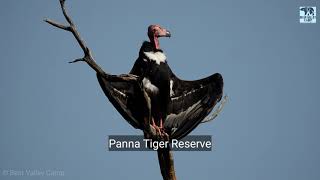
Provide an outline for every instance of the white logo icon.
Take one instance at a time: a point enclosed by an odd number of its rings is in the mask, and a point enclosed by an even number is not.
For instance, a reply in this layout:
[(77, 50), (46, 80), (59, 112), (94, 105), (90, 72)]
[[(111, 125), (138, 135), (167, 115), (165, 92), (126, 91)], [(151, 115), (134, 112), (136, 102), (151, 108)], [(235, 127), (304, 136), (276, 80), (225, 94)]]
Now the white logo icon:
[(299, 8), (300, 14), (300, 23), (316, 23), (316, 7), (307, 6), (303, 6)]

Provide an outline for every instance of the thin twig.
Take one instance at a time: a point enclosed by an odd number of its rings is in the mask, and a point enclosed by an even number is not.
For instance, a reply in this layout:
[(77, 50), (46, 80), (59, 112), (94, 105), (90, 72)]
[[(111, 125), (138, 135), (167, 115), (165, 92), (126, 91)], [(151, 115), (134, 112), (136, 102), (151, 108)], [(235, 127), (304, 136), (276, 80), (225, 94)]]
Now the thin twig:
[(68, 62), (70, 63), (75, 63), (81, 61), (85, 61), (84, 58), (79, 58), (73, 61)]
[(45, 19), (44, 21), (58, 28), (68, 31), (70, 31), (70, 27), (68, 26), (63, 25), (59, 23), (53, 21), (49, 19)]
[(65, 2), (65, 0), (60, 0), (61, 10), (62, 8), (63, 14), (65, 17), (68, 23), (72, 26), (74, 25), (73, 22), (66, 12), (64, 4)]
[(96, 73), (102, 76), (108, 80), (111, 81), (136, 81), (138, 80), (137, 76), (131, 75), (132, 74), (122, 75), (111, 75), (105, 72), (95, 61), (91, 53), (91, 52), (90, 48), (86, 45), (84, 40), (81, 37), (76, 27), (71, 18), (68, 14), (65, 7), (65, 0), (59, 0), (60, 2), (61, 8), (64, 16), (69, 25), (64, 25), (61, 23), (59, 23), (49, 19), (45, 19), (44, 21), (53, 26), (63, 30), (71, 32), (77, 41), (84, 53), (84, 57), (83, 58), (79, 58), (73, 61), (68, 62), (70, 63), (74, 63), (82, 61), (87, 63), (92, 69), (96, 71)]
[(90, 56), (90, 59), (94, 60), (89, 52), (90, 51), (89, 49), (86, 45), (84, 41), (81, 39), (80, 35), (77, 30), (76, 27), (70, 17), (66, 11), (64, 3), (65, 3), (65, 0), (60, 0), (60, 3), (63, 14), (69, 25), (67, 26), (49, 19), (45, 19), (45, 23), (46, 22), (58, 28), (68, 31), (72, 33), (76, 39), (78, 43), (82, 49), (85, 55), (86, 56)]

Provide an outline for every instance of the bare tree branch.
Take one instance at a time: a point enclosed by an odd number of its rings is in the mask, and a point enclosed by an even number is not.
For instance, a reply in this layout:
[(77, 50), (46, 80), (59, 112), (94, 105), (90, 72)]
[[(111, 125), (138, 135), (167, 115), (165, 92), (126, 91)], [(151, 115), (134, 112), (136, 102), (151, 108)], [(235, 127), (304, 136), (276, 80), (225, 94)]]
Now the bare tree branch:
[(93, 59), (93, 58), (91, 54), (90, 55), (90, 50), (86, 45), (84, 41), (80, 36), (80, 35), (77, 30), (76, 27), (68, 14), (67, 14), (64, 3), (65, 3), (65, 0), (60, 0), (60, 3), (63, 14), (69, 25), (68, 26), (64, 25), (61, 24), (49, 19), (45, 19), (45, 23), (46, 22), (58, 28), (71, 32), (74, 36), (78, 43), (82, 49), (84, 53), (85, 57), (90, 58), (92, 61)]
[(91, 51), (87, 46), (77, 30), (76, 27), (71, 18), (66, 11), (64, 3), (65, 3), (65, 0), (59, 0), (60, 2), (61, 8), (64, 16), (69, 25), (64, 25), (62, 24), (49, 19), (45, 19), (44, 21), (53, 26), (61, 29), (67, 31), (71, 32), (77, 41), (84, 53), (84, 57), (83, 58), (79, 58), (73, 61), (69, 62), (70, 63), (74, 63), (82, 61), (86, 62), (89, 66), (99, 74), (105, 78), (110, 81), (137, 81), (138, 77), (134, 75), (129, 74), (119, 75), (111, 75), (105, 72), (95, 61), (91, 53)]
[(58, 28), (68, 31), (70, 31), (70, 27), (68, 26), (63, 25), (59, 23), (53, 21), (49, 19), (45, 19), (44, 21)]
[(79, 58), (73, 61), (68, 62), (70, 63), (73, 63), (81, 61), (84, 61), (85, 62), (84, 58)]
[(65, 0), (59, 0), (60, 2), (61, 8), (63, 12), (63, 14), (65, 17), (68, 23), (72, 26), (74, 25), (73, 22), (66, 12), (64, 4), (65, 2)]

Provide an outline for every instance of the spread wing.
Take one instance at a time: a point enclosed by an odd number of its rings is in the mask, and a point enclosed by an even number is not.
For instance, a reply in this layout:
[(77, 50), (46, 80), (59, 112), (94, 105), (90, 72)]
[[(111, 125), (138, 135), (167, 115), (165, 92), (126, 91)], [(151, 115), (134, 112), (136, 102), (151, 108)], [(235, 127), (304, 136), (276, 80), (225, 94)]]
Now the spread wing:
[(144, 97), (137, 81), (113, 82), (108, 81), (101, 75), (97, 74), (98, 81), (105, 94), (109, 100), (117, 110), (133, 127), (141, 129), (143, 128), (143, 121), (144, 113), (149, 111), (146, 110), (147, 106)]
[(169, 132), (172, 139), (181, 139), (192, 131), (211, 111), (214, 107), (221, 99), (223, 92), (223, 80), (222, 76), (218, 73), (217, 73), (203, 79), (192, 81), (186, 81), (178, 79), (173, 73), (170, 82), (170, 104), (169, 104), (167, 117), (164, 124), (165, 128)]

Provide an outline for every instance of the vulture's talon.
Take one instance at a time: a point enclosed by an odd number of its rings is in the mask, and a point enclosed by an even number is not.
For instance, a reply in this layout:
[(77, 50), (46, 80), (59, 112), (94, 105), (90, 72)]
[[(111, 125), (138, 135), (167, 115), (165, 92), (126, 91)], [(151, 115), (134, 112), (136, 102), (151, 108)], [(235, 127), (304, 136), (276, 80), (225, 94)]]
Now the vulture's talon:
[(169, 135), (165, 132), (163, 128), (160, 128), (157, 126), (150, 125), (150, 131), (148, 132), (144, 132), (145, 135), (144, 135), (146, 139), (151, 139), (155, 141), (168, 141), (169, 139)]

